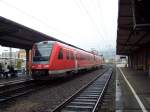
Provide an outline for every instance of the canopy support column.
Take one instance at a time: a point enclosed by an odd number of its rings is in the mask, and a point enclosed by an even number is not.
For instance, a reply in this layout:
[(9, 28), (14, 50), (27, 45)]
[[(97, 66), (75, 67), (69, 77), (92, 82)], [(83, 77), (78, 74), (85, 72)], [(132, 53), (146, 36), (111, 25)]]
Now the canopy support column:
[(26, 51), (26, 75), (29, 76), (30, 75), (29, 72), (29, 49), (24, 50)]

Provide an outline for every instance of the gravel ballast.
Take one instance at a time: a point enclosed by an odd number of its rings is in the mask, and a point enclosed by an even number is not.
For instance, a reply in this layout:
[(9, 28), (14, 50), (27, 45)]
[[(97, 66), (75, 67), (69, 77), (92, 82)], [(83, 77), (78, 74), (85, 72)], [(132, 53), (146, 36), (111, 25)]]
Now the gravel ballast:
[(93, 79), (97, 77), (97, 76), (103, 72), (104, 72), (105, 69), (101, 69), (97, 70), (84, 73), (81, 73), (76, 76), (72, 78), (68, 78), (64, 79), (58, 83), (60, 81), (56, 80), (56, 84), (57, 83), (55, 86), (55, 80), (53, 81), (51, 85), (46, 85), (48, 86), (44, 88), (23, 96), (9, 102), (3, 106), (4, 107), (0, 109), (0, 112), (39, 112), (47, 110), (51, 110), (55, 108), (64, 101), (71, 96), (82, 87), (88, 83)]

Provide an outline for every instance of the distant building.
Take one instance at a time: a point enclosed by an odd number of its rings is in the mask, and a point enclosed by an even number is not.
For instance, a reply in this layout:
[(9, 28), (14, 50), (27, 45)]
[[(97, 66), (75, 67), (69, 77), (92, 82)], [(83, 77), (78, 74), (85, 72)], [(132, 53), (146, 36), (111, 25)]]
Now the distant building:
[(0, 63), (4, 62), (2, 60), (2, 54), (0, 54)]
[(127, 56), (121, 55), (117, 55), (116, 58), (116, 63), (118, 67), (127, 67), (128, 65), (128, 60)]
[(25, 50), (21, 49), (22, 50), (19, 50), (18, 54), (18, 58), (21, 59), (25, 60), (26, 58), (26, 54)]
[(18, 52), (13, 52), (6, 51), (2, 52), (2, 53), (0, 57), (0, 63), (4, 64), (5, 63), (9, 64), (10, 65), (15, 66), (16, 62), (16, 60), (18, 57)]
[(26, 51), (22, 49), (18, 51), (18, 59), (21, 60), (21, 68), (25, 68), (26, 66)]
[(8, 52), (2, 52), (1, 58), (10, 58), (10, 56), (13, 60), (14, 59), (18, 57), (18, 52), (11, 52), (11, 53), (7, 51)]

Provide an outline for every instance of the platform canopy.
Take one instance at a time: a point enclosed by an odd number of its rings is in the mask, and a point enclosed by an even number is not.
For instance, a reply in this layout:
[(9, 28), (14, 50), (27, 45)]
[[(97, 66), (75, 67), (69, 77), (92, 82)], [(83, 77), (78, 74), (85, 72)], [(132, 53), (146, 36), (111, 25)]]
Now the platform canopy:
[(135, 51), (142, 47), (148, 47), (150, 42), (150, 12), (149, 14), (150, 8), (150, 0), (119, 0), (119, 5), (118, 22), (117, 40), (117, 54), (126, 55), (130, 54)]
[(50, 36), (44, 34), (34, 30), (22, 25), (10, 20), (3, 17), (0, 17), (0, 45), (8, 47), (18, 48), (25, 49), (31, 49), (33, 44), (36, 42), (47, 40), (60, 41), (58, 42), (66, 43), (62, 41)]

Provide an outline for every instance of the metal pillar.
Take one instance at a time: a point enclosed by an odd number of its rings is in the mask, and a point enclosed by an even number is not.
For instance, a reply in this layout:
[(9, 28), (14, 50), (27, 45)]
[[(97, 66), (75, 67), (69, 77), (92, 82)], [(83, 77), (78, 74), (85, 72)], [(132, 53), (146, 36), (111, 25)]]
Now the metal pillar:
[(133, 0), (131, 0), (132, 8), (132, 13), (133, 25), (133, 29), (137, 28), (136, 27), (136, 23), (135, 10), (135, 1)]
[(135, 69), (133, 68), (135, 68), (135, 59), (133, 54), (132, 53), (131, 60), (131, 68)]
[(9, 57), (10, 65), (12, 68), (12, 48), (10, 46), (9, 51)]
[(132, 58), (130, 58), (131, 64), (131, 68), (134, 68), (133, 62), (134, 60), (133, 59), (133, 55), (129, 56)]
[(130, 69), (132, 65), (131, 64), (131, 55), (128, 55), (128, 66)]
[(26, 49), (26, 75), (29, 76), (29, 49)]
[(148, 63), (147, 58), (147, 50), (148, 49), (144, 48), (144, 57), (143, 55), (144, 61), (143, 59), (144, 63), (144, 71), (147, 71), (147, 61)]

